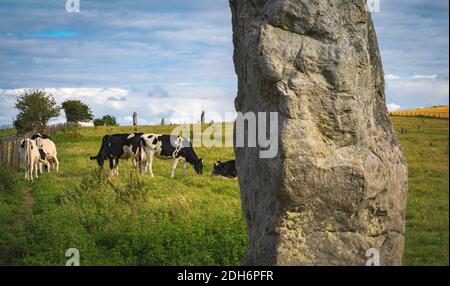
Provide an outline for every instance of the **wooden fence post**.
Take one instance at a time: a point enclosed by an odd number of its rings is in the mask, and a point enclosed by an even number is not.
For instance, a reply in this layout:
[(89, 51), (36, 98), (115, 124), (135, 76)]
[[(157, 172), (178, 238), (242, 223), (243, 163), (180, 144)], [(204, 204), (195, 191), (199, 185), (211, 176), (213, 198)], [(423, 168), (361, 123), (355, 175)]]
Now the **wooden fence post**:
[(2, 140), (2, 164), (5, 165), (7, 164), (7, 156), (8, 152), (7, 147), (7, 142), (4, 140)]
[(11, 150), (12, 152), (11, 142), (9, 139), (7, 142), (7, 162), (8, 166), (11, 166)]
[(10, 167), (13, 168), (14, 168), (14, 142), (12, 139), (9, 144), (10, 148)]
[(4, 148), (3, 147), (3, 141), (4, 140), (0, 139), (0, 166), (3, 165), (4, 160), (3, 157)]
[(19, 141), (18, 138), (15, 138), (13, 142), (13, 151), (12, 149), (13, 155), (13, 168), (18, 168), (20, 163), (19, 160), (20, 160), (18, 150), (19, 145)]

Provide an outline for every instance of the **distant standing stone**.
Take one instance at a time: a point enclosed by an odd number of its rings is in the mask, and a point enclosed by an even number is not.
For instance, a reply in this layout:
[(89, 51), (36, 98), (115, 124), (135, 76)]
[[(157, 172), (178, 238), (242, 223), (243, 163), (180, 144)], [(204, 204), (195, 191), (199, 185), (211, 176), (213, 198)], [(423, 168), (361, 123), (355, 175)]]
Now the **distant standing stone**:
[(135, 111), (133, 114), (133, 125), (136, 126), (137, 126), (137, 114)]

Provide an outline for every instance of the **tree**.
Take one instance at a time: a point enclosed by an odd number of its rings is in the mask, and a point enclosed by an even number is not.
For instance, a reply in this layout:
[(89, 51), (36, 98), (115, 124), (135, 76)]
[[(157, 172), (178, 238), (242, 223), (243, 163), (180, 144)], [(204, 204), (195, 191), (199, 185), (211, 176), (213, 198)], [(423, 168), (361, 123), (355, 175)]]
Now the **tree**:
[(108, 126), (117, 126), (119, 125), (117, 122), (115, 117), (110, 115), (106, 115), (101, 118), (98, 118), (93, 121), (94, 125), (97, 126), (107, 125)]
[(91, 110), (89, 106), (79, 100), (66, 100), (66, 101), (62, 103), (62, 107), (64, 110), (68, 122), (84, 122), (89, 121), (93, 119), (93, 115)]
[(205, 124), (205, 111), (203, 110), (201, 114), (201, 124)]
[(165, 120), (163, 117), (161, 120), (161, 126), (164, 126), (165, 124)]
[(58, 116), (60, 112), (60, 107), (58, 107), (54, 98), (53, 95), (44, 91), (36, 90), (29, 90), (18, 97), (15, 106), (19, 111), (19, 112), (14, 122), (15, 127), (19, 133), (23, 133), (34, 130), (39, 131), (43, 131), (50, 119)]

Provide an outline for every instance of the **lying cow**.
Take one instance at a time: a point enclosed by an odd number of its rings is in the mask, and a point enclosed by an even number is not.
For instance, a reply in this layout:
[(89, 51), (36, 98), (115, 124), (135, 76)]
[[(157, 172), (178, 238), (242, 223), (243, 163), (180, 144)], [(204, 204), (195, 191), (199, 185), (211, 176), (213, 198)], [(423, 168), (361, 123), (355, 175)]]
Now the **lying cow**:
[(38, 170), (42, 175), (42, 164), (40, 155), (37, 144), (34, 140), (28, 138), (20, 141), (19, 150), (20, 160), (24, 163), (25, 167), (25, 179), (31, 182), (33, 181), (33, 171), (36, 178), (38, 178)]
[(236, 169), (235, 160), (234, 160), (222, 163), (221, 161), (217, 161), (214, 165), (213, 167), (212, 176), (220, 176), (228, 178), (237, 178), (237, 173)]
[(111, 175), (118, 175), (118, 169), (119, 159), (126, 159), (126, 160), (131, 158), (133, 162), (137, 159), (138, 150), (140, 147), (140, 138), (143, 133), (134, 133), (130, 134), (123, 134), (107, 135), (103, 137), (101, 146), (97, 156), (90, 157), (91, 160), (96, 160), (99, 166), (103, 168), (105, 160), (109, 160)]
[(47, 161), (45, 162), (48, 162), (47, 168), (49, 173), (52, 170), (56, 169), (56, 172), (59, 172), (59, 162), (57, 156), (57, 152), (55, 143), (51, 140), (49, 136), (44, 134), (44, 135), (37, 133), (38, 134), (32, 136), (31, 139), (35, 140), (38, 147), (40, 153), (41, 159)]
[(189, 140), (180, 136), (165, 135), (157, 134), (145, 134), (141, 136), (141, 142), (140, 163), (141, 173), (144, 173), (148, 172), (153, 178), (152, 164), (154, 155), (155, 156), (160, 159), (173, 159), (173, 162), (171, 170), (171, 178), (174, 178), (175, 170), (180, 160), (183, 164), (183, 170), (185, 175), (187, 163), (191, 164), (194, 168), (197, 174), (203, 174), (203, 160), (198, 158)]

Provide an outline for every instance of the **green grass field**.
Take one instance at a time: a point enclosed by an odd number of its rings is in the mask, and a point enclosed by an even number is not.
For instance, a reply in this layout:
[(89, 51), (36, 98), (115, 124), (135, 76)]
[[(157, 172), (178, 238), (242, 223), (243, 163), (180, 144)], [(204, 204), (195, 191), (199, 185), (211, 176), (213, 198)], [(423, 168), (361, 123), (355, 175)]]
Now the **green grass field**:
[(409, 191), (407, 203), (406, 228), (406, 236), (404, 260), (404, 265), (449, 265), (449, 164), (448, 160), (449, 152), (449, 120), (438, 119), (393, 117), (392, 119), (407, 158), (409, 174)]
[[(190, 167), (186, 177), (178, 167), (175, 179), (169, 178), (171, 161), (154, 160), (154, 178), (136, 176), (129, 162), (121, 161), (120, 176), (109, 181), (103, 173), (97, 171), (96, 162), (89, 161), (89, 157), (97, 153), (102, 135), (109, 133), (133, 132), (133, 127), (71, 129), (51, 136), (57, 144), (61, 166), (59, 174), (45, 174), (32, 184), (24, 182), (21, 174), (2, 170), (0, 185), (0, 264), (29, 265), (65, 265), (65, 250), (72, 247), (80, 249), (81, 265), (238, 265), (246, 250), (247, 244), (246, 226), (241, 210), (238, 184), (236, 180), (211, 177), (212, 165), (217, 160), (233, 159), (233, 148), (196, 148), (197, 154), (204, 159), (205, 168), (203, 176), (197, 176)], [(405, 265), (449, 265), (448, 240), (448, 138), (448, 120), (396, 117), (393, 121), (397, 129), (408, 160), (410, 176), (407, 215), (406, 243), (404, 261)], [(173, 128), (169, 126), (139, 127), (141, 132), (168, 133)]]
[(0, 130), (0, 138), (9, 136), (14, 135), (16, 135), (17, 132), (16, 129), (12, 128), (10, 129), (6, 129)]

